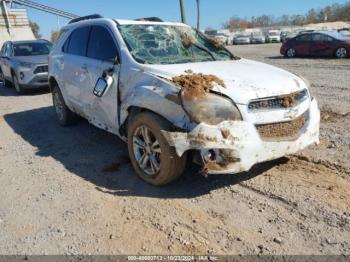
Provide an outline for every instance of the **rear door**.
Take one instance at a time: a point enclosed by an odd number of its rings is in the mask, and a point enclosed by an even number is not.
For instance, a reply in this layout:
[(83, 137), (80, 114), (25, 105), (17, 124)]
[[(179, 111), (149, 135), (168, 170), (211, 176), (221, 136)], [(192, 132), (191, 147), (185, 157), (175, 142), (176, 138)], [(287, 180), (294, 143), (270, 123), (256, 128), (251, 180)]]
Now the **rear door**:
[[(89, 116), (89, 121), (93, 124), (101, 128), (117, 133), (118, 122), (117, 118), (118, 110), (118, 81), (120, 65), (114, 63), (115, 59), (118, 55), (118, 46), (113, 34), (107, 25), (102, 24), (92, 26), (87, 49), (87, 59), (85, 62), (88, 72), (89, 84), (81, 87), (81, 98), (84, 104), (84, 114)], [(93, 94), (93, 91), (98, 78), (102, 76), (104, 71), (111, 69), (112, 67), (114, 69), (113, 80), (113, 84), (105, 93), (102, 97), (98, 97)]]
[(74, 111), (84, 116), (83, 105), (81, 98), (81, 89), (85, 86), (90, 84), (88, 76), (88, 70), (86, 64), (87, 56), (86, 58), (87, 49), (87, 45), (91, 28), (90, 26), (84, 26), (76, 29), (72, 32), (70, 36), (65, 43), (63, 47), (64, 57), (64, 68), (63, 72), (64, 86), (67, 96), (65, 97), (69, 100), (68, 102)]
[(332, 47), (332, 38), (326, 35), (318, 33), (314, 33), (316, 34), (312, 34), (312, 44), (310, 48), (310, 54), (313, 56), (319, 57), (323, 57), (332, 55), (333, 52)]
[(311, 39), (311, 34), (304, 34), (297, 37), (296, 36), (295, 43), (295, 47), (294, 47), (298, 56), (308, 56), (310, 55)]

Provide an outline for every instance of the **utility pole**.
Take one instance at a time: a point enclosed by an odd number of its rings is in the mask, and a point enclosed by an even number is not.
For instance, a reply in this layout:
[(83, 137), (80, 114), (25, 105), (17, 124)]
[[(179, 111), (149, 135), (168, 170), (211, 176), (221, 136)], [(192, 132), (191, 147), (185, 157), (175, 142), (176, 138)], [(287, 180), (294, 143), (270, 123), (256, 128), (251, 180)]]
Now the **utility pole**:
[(196, 0), (197, 4), (197, 30), (200, 30), (200, 0)]
[(185, 8), (184, 4), (185, 0), (179, 0), (180, 2), (180, 3), (181, 19), (182, 23), (186, 23), (186, 19)]

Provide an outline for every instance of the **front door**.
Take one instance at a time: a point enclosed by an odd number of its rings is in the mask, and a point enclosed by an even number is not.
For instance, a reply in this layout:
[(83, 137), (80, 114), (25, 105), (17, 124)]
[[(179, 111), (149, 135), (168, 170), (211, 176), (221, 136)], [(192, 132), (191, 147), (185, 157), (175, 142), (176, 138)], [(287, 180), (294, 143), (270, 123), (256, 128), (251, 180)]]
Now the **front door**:
[[(118, 54), (117, 42), (108, 27), (103, 25), (94, 25), (91, 30), (87, 50), (87, 57), (84, 65), (87, 69), (88, 79), (88, 84), (84, 86), (81, 86), (81, 100), (83, 103), (83, 110), (89, 121), (96, 126), (114, 133), (118, 133), (118, 91), (119, 73), (120, 67), (119, 63), (114, 63)], [(104, 73), (108, 71), (112, 72), (113, 81), (112, 86), (106, 91), (102, 97), (98, 97), (93, 94), (94, 88), (99, 77), (102, 77)]]

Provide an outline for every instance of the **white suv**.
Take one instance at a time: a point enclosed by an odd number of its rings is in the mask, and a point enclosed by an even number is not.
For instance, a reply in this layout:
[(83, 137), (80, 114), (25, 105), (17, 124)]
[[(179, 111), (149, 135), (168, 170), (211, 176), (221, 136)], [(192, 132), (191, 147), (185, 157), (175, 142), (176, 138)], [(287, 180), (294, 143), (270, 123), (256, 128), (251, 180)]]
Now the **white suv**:
[(307, 82), (298, 76), (272, 66), (236, 57), (215, 41), (206, 38), (203, 34), (184, 24), (148, 20), (134, 21), (107, 19), (95, 15), (74, 20), (61, 30), (61, 35), (49, 57), (49, 81), (53, 96), (53, 101), (59, 123), (64, 126), (74, 123), (78, 115), (86, 119), (92, 124), (117, 135), (127, 143), (131, 162), (136, 172), (141, 178), (154, 185), (161, 185), (171, 182), (183, 173), (187, 160), (195, 161), (203, 167), (203, 173), (210, 174), (235, 173), (249, 170), (254, 164), (292, 154), (308, 146), (319, 142), (319, 128), (320, 114), (316, 100), (310, 96)]

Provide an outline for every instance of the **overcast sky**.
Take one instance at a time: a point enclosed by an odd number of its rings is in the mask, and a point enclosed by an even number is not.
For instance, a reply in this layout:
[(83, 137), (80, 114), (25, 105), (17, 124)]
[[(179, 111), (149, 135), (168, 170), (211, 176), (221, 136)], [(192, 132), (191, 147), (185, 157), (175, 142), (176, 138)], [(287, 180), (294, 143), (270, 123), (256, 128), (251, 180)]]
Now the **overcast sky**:
[[(342, 3), (349, 2), (349, 0), (339, 0), (335, 1), (327, 0), (293, 0), (289, 1), (273, 0), (201, 0), (202, 19), (201, 26), (204, 29), (208, 27), (216, 28), (220, 28), (222, 23), (235, 15), (248, 18), (264, 14), (279, 16), (283, 14), (303, 14), (308, 10), (312, 8), (320, 8), (335, 3)], [(179, 4), (179, 0), (58, 0), (54, 1), (50, 0), (32, 0), (32, 1), (67, 11), (79, 15), (85, 15), (94, 13), (98, 13), (107, 17), (131, 19), (150, 16), (158, 16), (165, 20), (176, 21), (180, 20)], [(28, 9), (29, 18), (40, 25), (43, 37), (49, 38), (52, 30), (57, 30), (58, 26), (58, 22), (56, 16), (39, 11)], [(195, 25), (196, 17), (195, 0), (185, 0), (186, 4), (187, 17), (190, 24)], [(59, 24), (63, 25), (67, 23), (67, 19), (59, 18)]]

